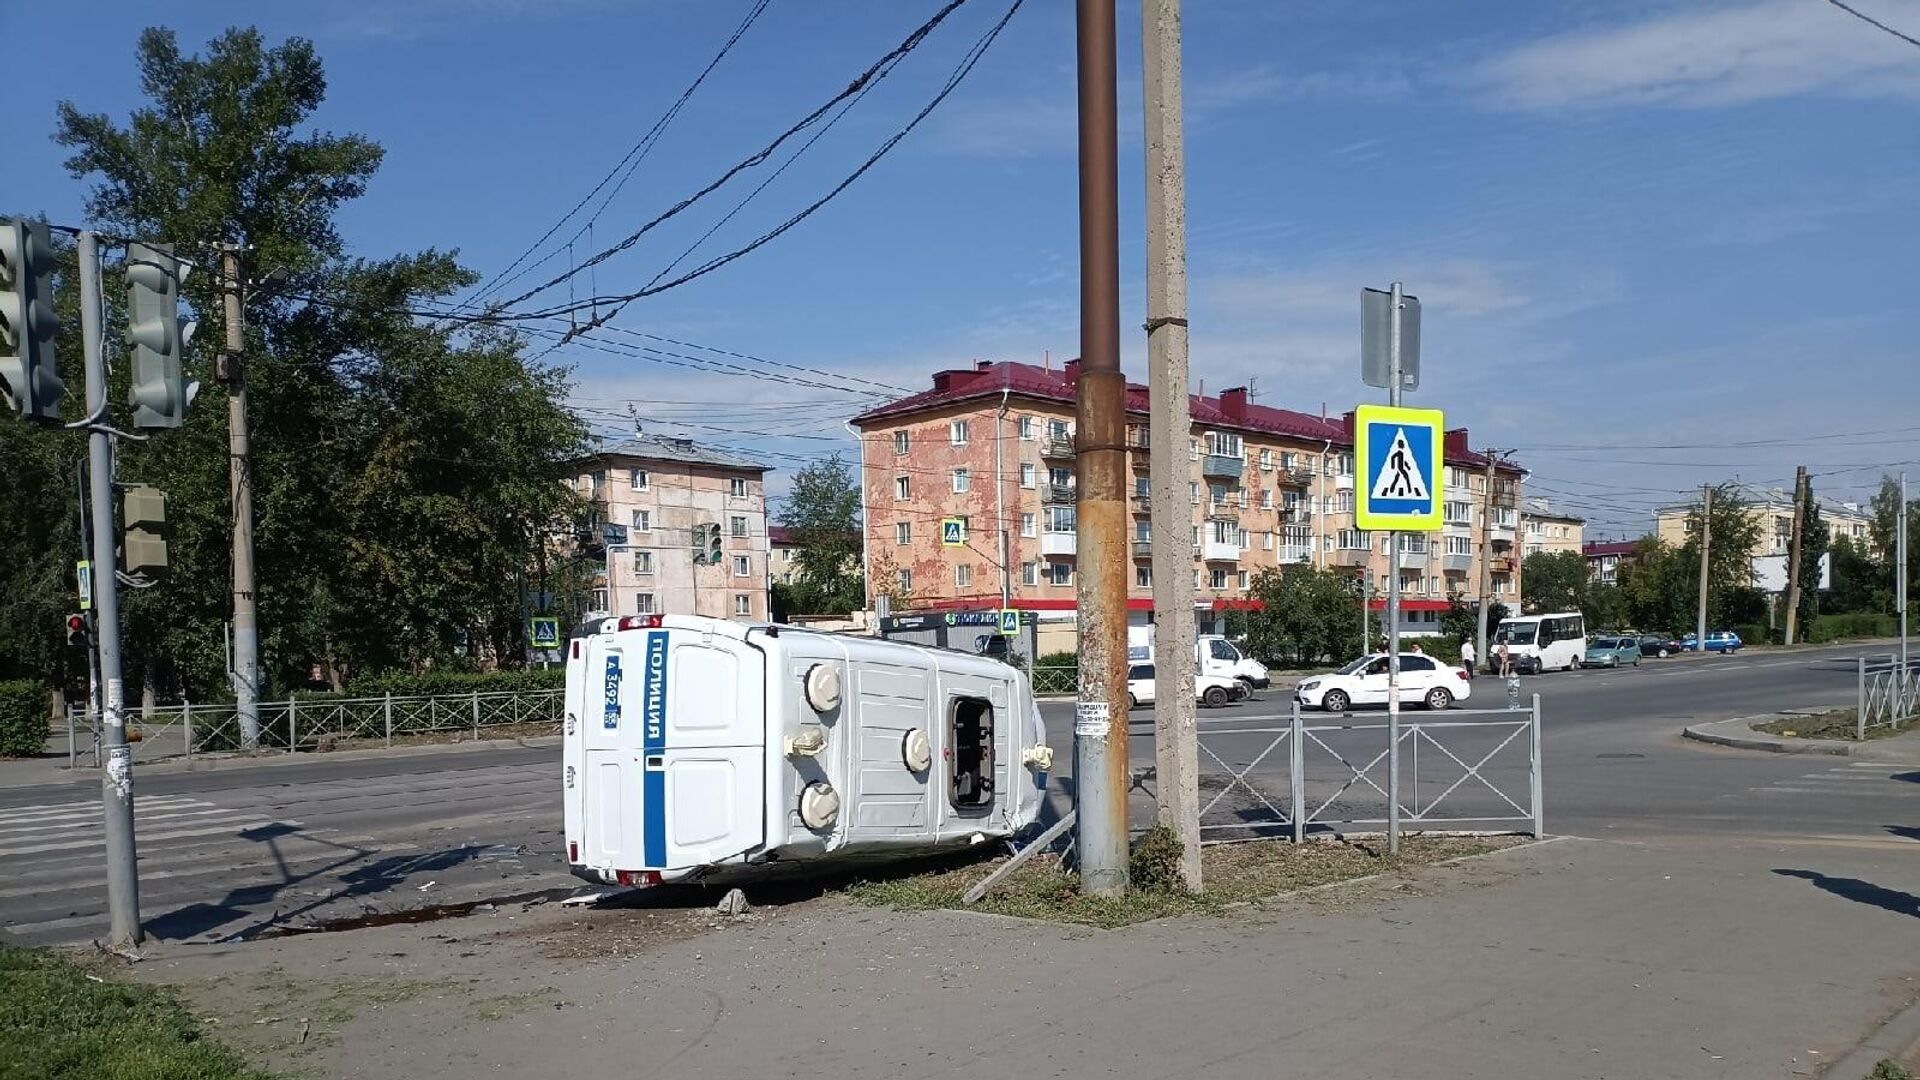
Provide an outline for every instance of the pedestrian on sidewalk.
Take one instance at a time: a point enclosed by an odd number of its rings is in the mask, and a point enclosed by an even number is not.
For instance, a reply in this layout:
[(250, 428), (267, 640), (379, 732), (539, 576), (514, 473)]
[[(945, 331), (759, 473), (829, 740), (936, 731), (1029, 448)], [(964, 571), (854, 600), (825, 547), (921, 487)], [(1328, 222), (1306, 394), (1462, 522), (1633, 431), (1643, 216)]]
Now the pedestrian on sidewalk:
[(1471, 678), (1475, 673), (1475, 665), (1476, 657), (1474, 644), (1471, 639), (1463, 639), (1460, 648), (1460, 654), (1463, 666)]
[(1498, 672), (1503, 679), (1512, 676), (1511, 656), (1506, 640), (1501, 640), (1496, 643), (1494, 653)]

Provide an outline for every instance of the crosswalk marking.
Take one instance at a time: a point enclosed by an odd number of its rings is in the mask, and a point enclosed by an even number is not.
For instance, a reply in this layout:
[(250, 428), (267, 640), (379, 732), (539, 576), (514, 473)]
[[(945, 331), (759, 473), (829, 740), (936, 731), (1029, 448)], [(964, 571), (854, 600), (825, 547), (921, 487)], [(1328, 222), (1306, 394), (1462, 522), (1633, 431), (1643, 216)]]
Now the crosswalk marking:
[[(105, 844), (99, 801), (89, 800), (29, 808), (12, 808), (0, 812), (0, 858), (101, 847)], [(248, 829), (277, 824), (298, 826), (291, 822), (280, 822), (256, 811), (233, 809), (185, 796), (160, 796), (142, 800), (135, 813), (135, 843), (224, 835), (235, 836)]]

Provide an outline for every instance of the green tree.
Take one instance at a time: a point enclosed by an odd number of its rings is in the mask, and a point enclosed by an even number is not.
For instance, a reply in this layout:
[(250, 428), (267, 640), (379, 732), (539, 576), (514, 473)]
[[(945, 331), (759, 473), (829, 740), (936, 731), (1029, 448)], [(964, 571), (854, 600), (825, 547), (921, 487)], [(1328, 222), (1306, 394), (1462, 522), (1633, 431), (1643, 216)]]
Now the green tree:
[(1831, 539), (1829, 528), (1823, 517), (1817, 498), (1813, 496), (1809, 484), (1808, 507), (1802, 517), (1800, 543), (1799, 575), (1801, 594), (1796, 626), (1803, 639), (1811, 629), (1822, 608), (1819, 566), (1829, 550)]
[(1268, 662), (1282, 666), (1307, 667), (1329, 660), (1339, 662), (1361, 653), (1366, 645), (1361, 641), (1359, 599), (1348, 575), (1296, 564), (1262, 571), (1252, 580), (1250, 594), (1262, 604), (1246, 616), (1246, 639), (1250, 652)]
[[(1894, 573), (1897, 563), (1897, 526), (1900, 503), (1900, 486), (1897, 477), (1883, 476), (1880, 489), (1871, 500), (1872, 520), (1869, 527), (1875, 548), (1887, 569), (1889, 598), (1886, 610), (1891, 610)], [(1907, 526), (1907, 576), (1910, 603), (1920, 609), (1920, 498), (1913, 498), (1906, 504)]]
[(798, 471), (779, 521), (790, 530), (796, 544), (794, 584), (785, 597), (793, 614), (844, 614), (862, 606), (866, 589), (861, 573), (860, 490), (852, 469), (837, 453)]
[(1665, 633), (1676, 633), (1691, 625), (1695, 601), (1690, 591), (1697, 585), (1697, 547), (1690, 556), (1652, 534), (1637, 542), (1633, 558), (1620, 563), (1617, 582), (1628, 621), (1641, 629)]
[(1527, 555), (1522, 566), (1523, 597), (1522, 609), (1528, 613), (1583, 611), (1590, 571), (1584, 556), (1577, 552), (1543, 552)]
[(120, 443), (120, 476), (168, 491), (174, 572), (160, 586), (129, 595), (124, 615), (131, 678), (174, 678), (198, 700), (225, 694), (222, 626), (230, 612), (230, 520), (226, 414), (210, 361), (220, 342), (216, 242), (244, 251), (242, 273), (249, 286), (245, 351), (251, 411), (256, 556), (264, 671), (283, 686), (319, 663), (339, 682), (346, 672), (517, 658), (524, 634), (522, 587), (528, 574), (579, 508), (561, 483), (586, 447), (585, 430), (564, 408), (565, 372), (525, 361), (518, 338), (498, 331), (461, 333), (415, 319), (409, 312), (471, 284), (476, 277), (438, 250), (374, 260), (348, 258), (336, 221), (341, 208), (364, 192), (383, 155), (370, 139), (313, 128), (327, 86), (312, 43), (296, 38), (270, 47), (254, 29), (229, 29), (198, 55), (185, 54), (170, 31), (151, 28), (136, 48), (146, 103), (122, 122), (61, 103), (56, 140), (71, 149), (70, 172), (91, 181), (90, 218), (115, 234), (168, 243), (203, 268), (186, 282), (185, 300), (204, 326), (187, 353), (190, 372), (204, 387), (184, 426), (141, 443)]
[(1834, 541), (1831, 550), (1833, 587), (1823, 605), (1826, 609), (1840, 613), (1888, 612), (1892, 608), (1893, 598), (1891, 569), (1887, 562), (1877, 558), (1870, 544), (1856, 543), (1851, 537), (1841, 536)]

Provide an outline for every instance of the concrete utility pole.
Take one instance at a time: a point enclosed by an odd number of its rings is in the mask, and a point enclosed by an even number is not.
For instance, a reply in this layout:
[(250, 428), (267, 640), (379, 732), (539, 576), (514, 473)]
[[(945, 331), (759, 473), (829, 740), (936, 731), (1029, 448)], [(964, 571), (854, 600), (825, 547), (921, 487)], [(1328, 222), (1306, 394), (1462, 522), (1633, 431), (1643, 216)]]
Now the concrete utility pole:
[(118, 559), (114, 554), (113, 436), (105, 429), (108, 380), (102, 342), (100, 265), (96, 234), (84, 231), (78, 237), (80, 307), (87, 409), (94, 422), (89, 428), (89, 502), (95, 551), (101, 555), (93, 569), (95, 646), (102, 693), (103, 744), (106, 760), (101, 780), (110, 923), (109, 945), (124, 949), (138, 944), (143, 936), (140, 922), (131, 751), (126, 738), (117, 584)]
[[(1401, 615), (1401, 585), (1400, 570), (1403, 533), (1397, 529), (1390, 532), (1389, 553), (1389, 589), (1387, 601), (1388, 641), (1389, 803), (1388, 810), (1389, 854), (1398, 855), (1400, 846), (1400, 684), (1401, 668), (1399, 650)], [(1394, 408), (1402, 405), (1403, 387), (1401, 348), (1403, 293), (1401, 283), (1397, 281), (1390, 284), (1390, 315), (1388, 327), (1389, 401)], [(1442, 462), (1434, 462), (1435, 470), (1443, 467)]]
[(1191, 434), (1188, 370), (1180, 0), (1144, 0), (1142, 6), (1147, 189), (1147, 322), (1149, 369), (1150, 534), (1159, 541), (1150, 548), (1155, 604), (1155, 709), (1157, 821), (1175, 832), (1182, 845), (1181, 877), (1189, 891), (1202, 888), (1194, 666), (1196, 637), (1190, 553), (1183, 534), (1191, 527), (1192, 512), (1185, 488), (1190, 473), (1182, 447)]
[(242, 746), (249, 749), (258, 745), (258, 633), (256, 613), (249, 419), (243, 357), (245, 347), (239, 246), (224, 243), (221, 247), (225, 334), (225, 347), (221, 362), (224, 380), (228, 384), (230, 481), (232, 525), (233, 665), (232, 677)]
[(1486, 458), (1479, 552), (1477, 631), (1475, 659), (1477, 664), (1489, 664), (1488, 642), (1491, 581), (1491, 552), (1490, 541), (1495, 473), (1495, 450), (1489, 448), (1484, 451)]
[(1119, 365), (1116, 45), (1114, 0), (1077, 0), (1077, 40), (1081, 302), (1080, 372), (1078, 381), (1076, 466), (1079, 482), (1076, 594), (1079, 642), (1079, 680), (1075, 727), (1078, 849), (1082, 891), (1091, 895), (1119, 895), (1126, 890), (1128, 870), (1127, 794), (1129, 775), (1125, 645), (1127, 544), (1124, 493), (1125, 380)]
[(1709, 595), (1709, 558), (1711, 538), (1711, 517), (1713, 498), (1713, 491), (1711, 485), (1703, 485), (1703, 506), (1701, 522), (1701, 548), (1696, 641), (1696, 647), (1703, 655), (1706, 651), (1707, 625), (1707, 610)]
[(1790, 645), (1794, 644), (1801, 590), (1800, 569), (1802, 546), (1802, 533), (1807, 495), (1808, 473), (1807, 467), (1801, 465), (1797, 470), (1791, 533), (1789, 543), (1789, 558), (1787, 578), (1787, 609), (1785, 617), (1784, 644)]
[(1899, 500), (1896, 510), (1896, 541), (1897, 553), (1896, 576), (1896, 601), (1899, 618), (1901, 677), (1903, 684), (1913, 678), (1909, 648), (1909, 583), (1908, 520), (1910, 515), (1906, 475), (1904, 471), (1900, 476)]

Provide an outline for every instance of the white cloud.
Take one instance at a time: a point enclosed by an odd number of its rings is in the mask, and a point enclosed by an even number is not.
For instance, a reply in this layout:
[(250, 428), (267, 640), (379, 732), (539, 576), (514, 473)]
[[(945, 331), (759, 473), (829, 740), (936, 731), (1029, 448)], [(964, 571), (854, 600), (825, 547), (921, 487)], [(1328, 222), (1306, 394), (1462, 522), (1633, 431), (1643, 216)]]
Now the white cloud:
[[(1384, 264), (1378, 266), (1322, 267), (1300, 272), (1231, 274), (1209, 279), (1196, 288), (1196, 296), (1203, 288), (1208, 301), (1226, 311), (1245, 314), (1266, 313), (1347, 318), (1357, 328), (1360, 289), (1365, 285), (1384, 286), (1397, 271)], [(1425, 310), (1471, 316), (1489, 315), (1522, 307), (1530, 301), (1495, 265), (1477, 260), (1451, 259), (1401, 265), (1397, 269)]]
[[(1818, 0), (1766, 0), (1703, 9), (1695, 5), (1621, 27), (1571, 33), (1528, 44), (1481, 65), (1466, 80), (1497, 105), (1526, 109), (1652, 105), (1709, 108), (1819, 91), (1856, 97), (1920, 97), (1920, 61), (1912, 47)], [(1876, 0), (1872, 12), (1884, 21), (1920, 25), (1920, 0)]]

